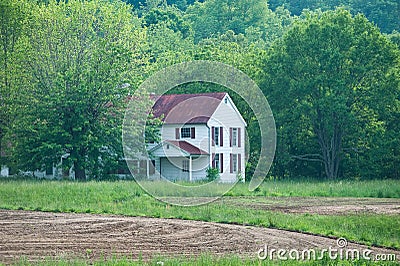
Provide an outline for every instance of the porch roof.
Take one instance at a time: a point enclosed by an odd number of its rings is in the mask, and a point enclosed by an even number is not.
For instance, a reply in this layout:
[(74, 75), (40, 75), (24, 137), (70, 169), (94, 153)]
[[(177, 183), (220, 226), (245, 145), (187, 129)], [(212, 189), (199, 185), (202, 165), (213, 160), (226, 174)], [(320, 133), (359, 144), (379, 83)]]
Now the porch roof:
[(186, 141), (166, 140), (156, 146), (150, 150), (150, 152), (154, 152), (156, 150), (160, 148), (165, 144), (169, 144), (172, 145), (183, 153), (189, 155), (208, 155), (209, 153), (191, 144)]

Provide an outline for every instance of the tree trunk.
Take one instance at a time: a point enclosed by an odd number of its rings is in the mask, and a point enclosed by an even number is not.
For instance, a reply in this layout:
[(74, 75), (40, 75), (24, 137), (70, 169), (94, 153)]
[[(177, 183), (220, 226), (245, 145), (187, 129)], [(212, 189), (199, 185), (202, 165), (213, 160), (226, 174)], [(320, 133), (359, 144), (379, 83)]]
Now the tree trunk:
[(343, 129), (341, 125), (334, 119), (331, 120), (334, 125), (332, 130), (328, 130), (327, 126), (324, 122), (324, 118), (320, 110), (317, 110), (318, 118), (318, 122), (315, 126), (315, 131), (321, 151), (322, 157), (322, 162), (324, 166), (325, 174), (328, 179), (338, 179), (339, 168), (341, 160), (342, 152), (342, 147)]
[(85, 170), (81, 165), (81, 163), (77, 161), (75, 161), (74, 164), (75, 180), (86, 180), (86, 177)]
[(85, 152), (81, 149), (78, 148), (71, 151), (71, 156), (74, 163), (73, 163), (75, 175), (75, 180), (86, 180), (86, 173), (84, 165), (85, 165), (85, 160), (86, 156)]
[(337, 179), (338, 177), (339, 168), (341, 160), (342, 138), (342, 131), (339, 126), (335, 126), (331, 136), (324, 130), (321, 130), (318, 135), (318, 140), (321, 150), (322, 156), (325, 172), (326, 177), (329, 179)]
[(317, 136), (318, 142), (320, 148), (320, 152), (313, 154), (296, 155), (292, 156), (292, 158), (305, 161), (316, 162), (322, 163), (325, 175), (329, 179), (337, 179), (339, 174), (339, 170), (342, 157), (342, 145), (343, 131), (342, 127), (338, 124), (335, 125), (331, 133), (323, 123), (321, 119), (319, 124), (318, 122), (314, 127), (314, 131), (316, 136)]
[(90, 153), (90, 160), (93, 164), (93, 165), (90, 170), (90, 178), (99, 179), (101, 176), (102, 168), (99, 161), (100, 153), (98, 149), (97, 149)]

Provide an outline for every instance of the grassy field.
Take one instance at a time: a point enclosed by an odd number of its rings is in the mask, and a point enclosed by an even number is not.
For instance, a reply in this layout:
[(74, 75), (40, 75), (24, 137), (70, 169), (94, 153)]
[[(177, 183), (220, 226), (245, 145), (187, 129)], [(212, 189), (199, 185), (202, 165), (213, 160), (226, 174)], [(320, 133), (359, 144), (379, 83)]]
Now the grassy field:
[(356, 181), (352, 180), (338, 181), (327, 181), (305, 180), (300, 181), (282, 180), (277, 181), (271, 180), (266, 180), (255, 192), (249, 192), (246, 184), (239, 184), (226, 194), (226, 196), (288, 196), (321, 197), (363, 197), (386, 198), (400, 198), (400, 180), (378, 180)]
[[(230, 204), (221, 200), (202, 206), (188, 207), (172, 206), (158, 201), (148, 195), (133, 181), (100, 182), (39, 181), (35, 180), (0, 180), (0, 209), (9, 209), (31, 210), (55, 212), (102, 213), (140, 216), (220, 222), (252, 225), (291, 230), (327, 236), (344, 237), (349, 240), (370, 245), (389, 247), (400, 249), (400, 215), (357, 214), (341, 215), (292, 214), (247, 208)], [(389, 180), (356, 182), (348, 181), (326, 182), (312, 182), (266, 181), (256, 192), (249, 192), (245, 184), (238, 184), (226, 197), (240, 201), (249, 199), (235, 196), (252, 196), (256, 197), (275, 196), (329, 196), (352, 197), (385, 197), (400, 198), (400, 181)]]

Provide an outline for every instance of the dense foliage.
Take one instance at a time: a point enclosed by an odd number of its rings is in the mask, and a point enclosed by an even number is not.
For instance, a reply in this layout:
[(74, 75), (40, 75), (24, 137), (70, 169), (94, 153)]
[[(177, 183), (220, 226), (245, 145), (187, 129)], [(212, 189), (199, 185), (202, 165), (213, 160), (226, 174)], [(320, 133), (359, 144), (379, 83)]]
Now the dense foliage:
[(337, 7), (347, 7), (354, 14), (362, 13), (371, 21), (377, 24), (383, 32), (391, 33), (394, 30), (399, 30), (400, 24), (400, 4), (398, 0), (379, 0), (375, 1), (355, 0), (326, 0), (322, 1), (314, 0), (304, 0), (300, 1), (296, 0), (269, 0), (270, 6), (274, 11), (275, 8), (283, 5), (290, 10), (293, 15), (300, 15), (304, 9), (308, 9), (313, 10), (317, 9), (326, 10), (331, 10)]
[[(361, 15), (353, 17), (346, 11), (339, 10), (310, 14), (302, 21), (297, 21), (281, 40), (274, 45), (266, 61), (267, 78), (263, 87), (270, 100), (276, 116), (278, 131), (281, 141), (278, 152), (276, 168), (282, 176), (287, 169), (295, 169), (298, 164), (303, 169), (298, 173), (316, 166), (314, 175), (321, 171), (330, 179), (349, 174), (349, 169), (342, 168), (342, 161), (352, 166), (349, 176), (391, 174), (381, 171), (397, 160), (395, 149), (399, 143), (392, 143), (394, 130), (398, 132), (391, 116), (399, 112), (395, 105), (399, 95), (398, 82), (394, 68), (398, 63), (398, 49)], [(385, 157), (389, 155), (391, 159), (386, 162)], [(291, 165), (294, 158), (296, 165)], [(299, 160), (307, 163), (302, 165)], [(375, 166), (369, 164), (375, 161)]]
[[(64, 1), (0, 0), (0, 149), (2, 153), (0, 164), (7, 164), (23, 170), (44, 169), (64, 157), (67, 167), (74, 166), (76, 178), (98, 178), (118, 166), (118, 159), (122, 158), (121, 143), (121, 127), (126, 97), (135, 90), (142, 80), (163, 67), (189, 60), (214, 60), (232, 65), (243, 71), (258, 83), (272, 106), (278, 128), (278, 148), (271, 175), (277, 178), (309, 176), (320, 178), (400, 178), (400, 122), (399, 3), (393, 0), (375, 1), (340, 0), (324, 1), (257, 0), (206, 0), (202, 1), (180, 0), (74, 0)], [(251, 146), (246, 176), (250, 178), (259, 154), (259, 128), (252, 111), (240, 97), (230, 91), (235, 102), (248, 124), (247, 132)], [(211, 84), (192, 83), (175, 88), (174, 92), (226, 91), (227, 89)]]

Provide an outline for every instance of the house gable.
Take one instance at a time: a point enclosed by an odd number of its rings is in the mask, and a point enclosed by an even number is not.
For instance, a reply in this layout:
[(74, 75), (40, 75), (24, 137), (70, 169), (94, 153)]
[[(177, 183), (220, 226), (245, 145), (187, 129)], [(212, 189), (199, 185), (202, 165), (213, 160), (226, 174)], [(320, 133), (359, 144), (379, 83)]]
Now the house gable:
[[(245, 128), (247, 124), (238, 110), (236, 106), (228, 94), (226, 94), (224, 98), (223, 98), (218, 106), (215, 110), (211, 117), (215, 119), (217, 119), (223, 121), (223, 123), (227, 123), (224, 121), (232, 120), (232, 114), (236, 115), (236, 119), (240, 120), (241, 124), (242, 122)], [(229, 115), (229, 118), (222, 120), (220, 118), (228, 117)], [(226, 115), (223, 114), (225, 113)]]
[(191, 154), (187, 152), (174, 145), (173, 145), (169, 142), (165, 141), (161, 142), (161, 143), (149, 150), (149, 154), (152, 156), (159, 157), (186, 157), (190, 155)]

